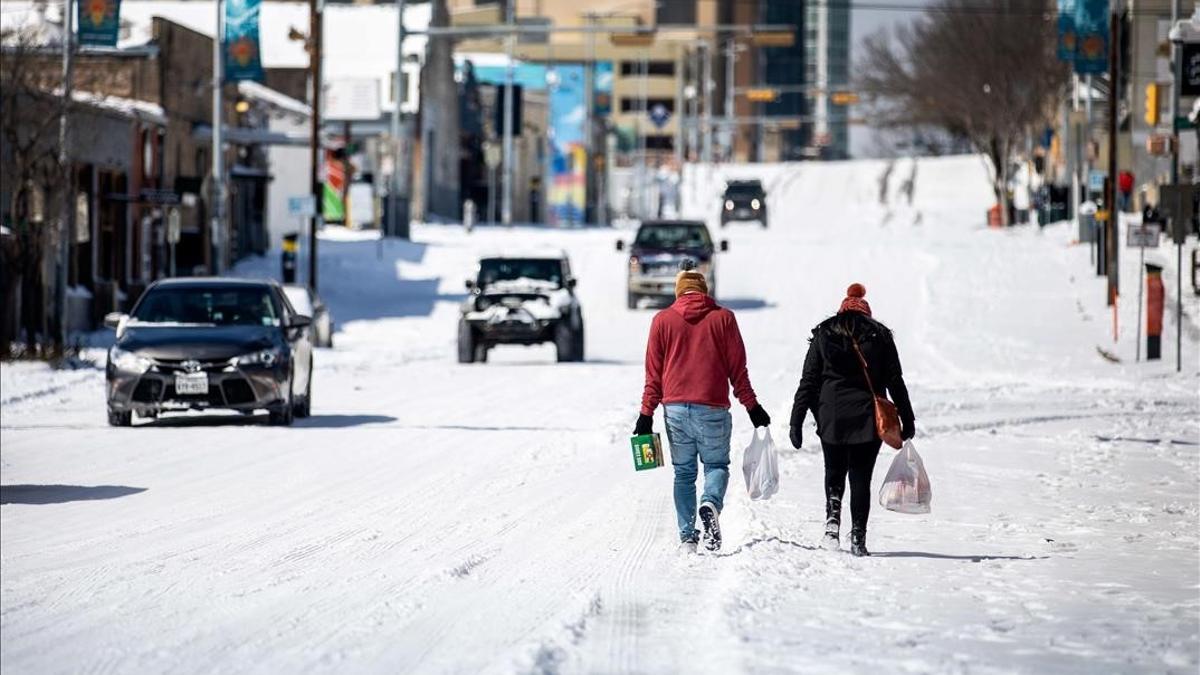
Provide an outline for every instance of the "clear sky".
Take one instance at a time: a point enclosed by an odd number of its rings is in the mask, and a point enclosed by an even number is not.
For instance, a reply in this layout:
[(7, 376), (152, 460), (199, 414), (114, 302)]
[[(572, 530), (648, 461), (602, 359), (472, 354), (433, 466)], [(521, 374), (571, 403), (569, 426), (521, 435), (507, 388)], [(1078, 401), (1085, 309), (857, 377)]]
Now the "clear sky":
[[(881, 29), (908, 22), (921, 14), (913, 8), (918, 5), (929, 5), (931, 0), (868, 0), (862, 0), (872, 7), (871, 9), (856, 9), (851, 12), (851, 34), (852, 78), (855, 74), (861, 51), (861, 44), (866, 37)], [(873, 133), (869, 128), (859, 125), (850, 127), (850, 150), (852, 156), (869, 156), (875, 154), (877, 147), (872, 138)], [(880, 9), (876, 8), (887, 5), (898, 5), (896, 10)], [(855, 4), (855, 0), (850, 0), (851, 4)]]

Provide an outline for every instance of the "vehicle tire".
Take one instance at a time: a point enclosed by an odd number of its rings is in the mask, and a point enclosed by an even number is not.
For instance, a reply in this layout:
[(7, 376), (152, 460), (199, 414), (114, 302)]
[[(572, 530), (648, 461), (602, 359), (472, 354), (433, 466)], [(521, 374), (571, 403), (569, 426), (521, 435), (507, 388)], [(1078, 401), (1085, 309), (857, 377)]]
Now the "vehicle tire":
[(575, 349), (576, 343), (575, 332), (566, 320), (562, 320), (556, 326), (554, 336), (554, 341), (556, 349), (556, 357), (558, 362), (569, 362), (577, 360), (575, 357)]
[(480, 363), (486, 363), (488, 359), (488, 353), (490, 349), (488, 345), (481, 343), (476, 343), (474, 349), (474, 361)]
[(132, 427), (132, 412), (128, 411), (124, 412), (115, 411), (110, 408), (108, 411), (108, 425), (116, 427)]
[(311, 364), (310, 362), (308, 381), (305, 392), (305, 396), (294, 407), (294, 416), (297, 418), (308, 418), (311, 414), (312, 383)]
[(293, 385), (289, 376), (289, 386), (287, 399), (280, 405), (276, 408), (269, 411), (269, 424), (273, 426), (290, 426), (294, 420), (295, 405), (294, 398)]
[(627, 298), (628, 309), (634, 310), (638, 309), (638, 303), (640, 299), (636, 294), (632, 293), (628, 293)]
[(476, 351), (476, 343), (473, 330), (466, 321), (460, 320), (458, 331), (457, 352), (459, 363), (470, 363), (474, 362)]
[(575, 344), (574, 361), (581, 362), (585, 360), (584, 337), (584, 327), (581, 319), (580, 318), (579, 326), (574, 335)]

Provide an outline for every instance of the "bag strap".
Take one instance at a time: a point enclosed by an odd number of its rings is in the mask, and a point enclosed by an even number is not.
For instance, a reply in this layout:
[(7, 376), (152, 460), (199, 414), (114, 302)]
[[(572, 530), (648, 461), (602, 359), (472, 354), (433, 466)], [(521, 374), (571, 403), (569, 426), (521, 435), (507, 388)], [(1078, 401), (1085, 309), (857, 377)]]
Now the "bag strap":
[(869, 372), (868, 365), (855, 338), (852, 334), (850, 337), (855, 352), (859, 361), (869, 389), (873, 396), (878, 396), (875, 392)]

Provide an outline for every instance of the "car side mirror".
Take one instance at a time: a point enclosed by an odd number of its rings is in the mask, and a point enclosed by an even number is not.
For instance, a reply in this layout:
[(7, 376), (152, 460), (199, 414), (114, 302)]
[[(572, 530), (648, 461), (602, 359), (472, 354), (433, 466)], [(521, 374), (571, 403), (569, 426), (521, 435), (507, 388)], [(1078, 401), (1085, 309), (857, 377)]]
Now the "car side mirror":
[(295, 329), (309, 327), (312, 323), (312, 318), (304, 315), (293, 315), (287, 323), (287, 327)]
[(625, 251), (625, 242), (622, 240), (616, 240), (616, 251), (621, 252)]
[(475, 282), (469, 279), (464, 282), (465, 289), (469, 291), (474, 290), (475, 286)]
[(576, 289), (577, 281), (574, 277), (567, 279), (566, 286), (569, 289)]
[(121, 323), (127, 316), (126, 314), (119, 312), (112, 312), (105, 315), (103, 323), (106, 328), (117, 330), (121, 324)]
[(728, 252), (729, 248), (729, 244), (728, 240), (720, 240), (720, 252)]

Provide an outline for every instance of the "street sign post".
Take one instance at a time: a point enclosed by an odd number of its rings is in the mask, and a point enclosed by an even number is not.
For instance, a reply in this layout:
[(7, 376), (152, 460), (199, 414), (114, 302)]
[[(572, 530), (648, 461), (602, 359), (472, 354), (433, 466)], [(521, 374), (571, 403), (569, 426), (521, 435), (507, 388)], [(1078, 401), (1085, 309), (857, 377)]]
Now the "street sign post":
[(176, 275), (176, 246), (181, 239), (181, 213), (179, 207), (173, 206), (167, 210), (167, 218), (166, 239), (170, 246), (169, 253), (169, 269), (171, 278)]

